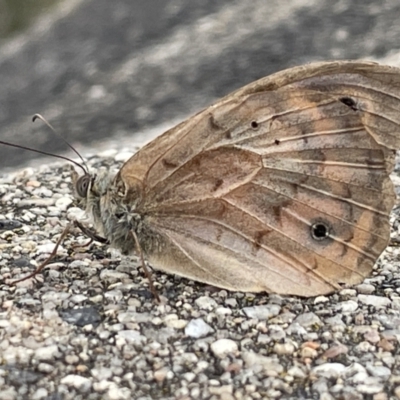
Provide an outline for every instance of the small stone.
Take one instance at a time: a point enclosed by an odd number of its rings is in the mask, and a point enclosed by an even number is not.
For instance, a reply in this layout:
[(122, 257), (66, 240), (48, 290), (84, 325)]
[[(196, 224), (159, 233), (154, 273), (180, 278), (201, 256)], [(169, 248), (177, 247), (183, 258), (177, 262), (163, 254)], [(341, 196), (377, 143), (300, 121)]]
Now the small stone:
[(370, 284), (363, 283), (356, 286), (355, 288), (358, 292), (360, 294), (368, 294), (366, 295), (373, 293), (375, 290), (375, 286), (374, 286)]
[(314, 299), (314, 304), (326, 303), (330, 301), (328, 297), (324, 296), (319, 296)]
[(118, 337), (126, 341), (126, 343), (136, 344), (137, 343), (145, 343), (147, 340), (145, 336), (141, 335), (139, 331), (131, 330), (123, 330), (118, 332), (117, 337)]
[(358, 304), (357, 302), (352, 300), (348, 300), (348, 301), (339, 302), (336, 306), (335, 308), (345, 314), (346, 313), (352, 313), (357, 310), (358, 306)]
[(322, 377), (329, 379), (337, 379), (343, 372), (346, 368), (343, 364), (339, 363), (326, 363), (315, 367), (312, 369), (312, 373), (317, 376)]
[(53, 372), (54, 370), (54, 366), (50, 364), (41, 362), (42, 363), (39, 363), (37, 368), (39, 372), (45, 373), (48, 374)]
[(295, 377), (293, 378), (297, 378), (304, 379), (307, 375), (307, 373), (299, 366), (294, 366), (290, 368), (287, 370), (288, 375)]
[(46, 398), (48, 395), (48, 391), (44, 388), (38, 388), (33, 394), (31, 398), (33, 400), (40, 400)]
[(377, 330), (375, 329), (371, 329), (364, 334), (364, 338), (369, 342), (373, 344), (375, 344), (379, 342), (380, 340), (380, 336)]
[(132, 399), (132, 395), (131, 390), (125, 387), (118, 387), (114, 384), (113, 383), (108, 390), (107, 394), (107, 398), (110, 400), (130, 400)]
[(307, 328), (308, 327), (315, 325), (321, 326), (323, 324), (319, 317), (315, 314), (311, 312), (307, 312), (309, 313), (300, 314), (294, 321), (294, 323), (297, 323), (303, 327)]
[(59, 209), (63, 211), (65, 211), (68, 207), (73, 201), (73, 199), (69, 197), (62, 197), (58, 199), (57, 199), (55, 203), (55, 206)]
[(356, 375), (361, 373), (367, 375), (365, 367), (360, 364), (355, 362), (347, 367), (345, 369), (342, 373), (342, 378), (347, 379), (348, 379), (355, 376)]
[(390, 376), (391, 374), (391, 370), (388, 368), (384, 366), (377, 366), (369, 365), (368, 367), (367, 365), (367, 370), (371, 375), (386, 381)]
[(397, 399), (400, 399), (400, 386), (398, 386), (394, 389), (394, 393)]
[(225, 393), (232, 394), (233, 392), (233, 386), (231, 385), (222, 385), (224, 386), (220, 386), (214, 387), (216, 386), (210, 386), (208, 389), (210, 393), (211, 394), (215, 395), (220, 396)]
[(209, 325), (201, 318), (191, 320), (186, 326), (185, 329), (185, 335), (191, 337), (196, 338), (200, 338), (206, 336), (211, 333), (213, 332), (213, 330), (210, 325)]
[(228, 339), (219, 339), (211, 344), (211, 349), (215, 356), (222, 358), (226, 357), (229, 354), (233, 354), (237, 353), (238, 349), (238, 347), (237, 343), (232, 340)]
[(71, 324), (82, 327), (90, 324), (94, 325), (98, 324), (101, 320), (101, 316), (98, 311), (95, 307), (81, 307), (83, 308), (64, 310), (66, 311), (60, 311), (60, 315), (63, 320)]
[(301, 349), (301, 356), (304, 360), (306, 358), (310, 358), (312, 359), (317, 357), (318, 355), (318, 351), (315, 349), (309, 347), (305, 347)]
[(37, 360), (44, 361), (49, 361), (53, 360), (57, 357), (60, 356), (57, 345), (52, 345), (50, 346), (42, 347), (35, 350), (34, 356)]
[(281, 355), (289, 355), (293, 354), (295, 350), (295, 346), (291, 343), (290, 342), (286, 343), (282, 343), (284, 344), (278, 343), (277, 342), (274, 346), (273, 350), (276, 354)]
[(90, 379), (79, 375), (75, 375), (71, 374), (72, 375), (68, 375), (61, 379), (61, 384), (65, 384), (64, 385), (73, 387), (83, 393), (86, 393), (91, 389), (92, 383)]
[(207, 310), (210, 311), (216, 308), (218, 304), (217, 303), (216, 301), (208, 296), (201, 296), (195, 300), (195, 304), (201, 309)]
[(288, 328), (286, 329), (286, 333), (290, 335), (294, 335), (303, 336), (307, 334), (307, 332), (305, 328), (298, 323), (296, 322), (292, 322)]
[[(36, 249), (37, 254), (48, 254), (52, 253), (55, 247), (55, 244), (53, 243), (46, 243), (48, 244), (38, 245)], [(57, 250), (57, 254), (61, 254), (66, 251), (65, 250), (62, 246), (63, 245), (59, 245)]]
[(75, 295), (70, 298), (70, 302), (71, 301), (76, 304), (81, 303), (87, 300), (87, 296), (81, 294), (77, 294)]
[(254, 369), (258, 366), (262, 367), (265, 373), (269, 376), (277, 376), (282, 373), (284, 369), (277, 359), (261, 355), (254, 352), (245, 352), (241, 355), (248, 368)]
[(280, 312), (281, 308), (279, 305), (273, 304), (268, 304), (266, 305), (262, 305), (250, 307), (246, 307), (242, 309), (242, 310), (247, 317), (262, 320), (267, 320), (274, 316), (278, 315)]
[(346, 354), (348, 351), (348, 347), (342, 344), (337, 344), (332, 346), (327, 350), (325, 351), (322, 357), (327, 359), (334, 358), (342, 354)]
[(356, 388), (357, 391), (363, 394), (371, 395), (374, 394), (381, 392), (384, 390), (384, 386), (380, 384), (374, 384), (370, 385), (364, 384), (358, 384)]
[(225, 301), (225, 305), (226, 305), (234, 309), (238, 308), (237, 307), (237, 300), (234, 298), (227, 298)]
[(6, 389), (2, 388), (0, 392), (0, 400), (15, 400), (19, 398), (17, 393), (15, 389), (12, 387)]
[(373, 295), (369, 295), (359, 294), (357, 297), (360, 302), (364, 304), (373, 306), (376, 308), (383, 308), (388, 307), (391, 303), (390, 299), (389, 298)]
[(378, 393), (373, 396), (373, 400), (388, 400), (388, 394), (384, 392), (379, 392), (381, 393)]

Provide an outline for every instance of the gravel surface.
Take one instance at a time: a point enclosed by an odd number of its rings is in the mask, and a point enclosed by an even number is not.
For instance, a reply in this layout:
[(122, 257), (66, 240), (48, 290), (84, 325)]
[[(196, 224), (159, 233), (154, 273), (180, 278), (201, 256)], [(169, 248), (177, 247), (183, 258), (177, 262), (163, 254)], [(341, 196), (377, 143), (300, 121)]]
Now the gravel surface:
[[(379, 261), (371, 277), (355, 288), (344, 289), (336, 294), (309, 299), (228, 292), (158, 272), (153, 273), (162, 303), (156, 305), (136, 258), (121, 258), (99, 243), (84, 247), (88, 240), (77, 229), (67, 237), (49, 266), (37, 278), (11, 286), (11, 281), (27, 274), (47, 257), (69, 220), (83, 217), (81, 210), (75, 206), (71, 186), (71, 166), (54, 162), (4, 175), (0, 178), (1, 210), (0, 219), (16, 220), (23, 223), (22, 227), (0, 233), (0, 399), (53, 399), (256, 399), (269, 398), (306, 399), (400, 399), (400, 358), (398, 354), (400, 331), (399, 248), (400, 226), (396, 209), (392, 215), (393, 241)], [(131, 154), (124, 145), (124, 151), (111, 150), (89, 157), (90, 167), (118, 167)]]

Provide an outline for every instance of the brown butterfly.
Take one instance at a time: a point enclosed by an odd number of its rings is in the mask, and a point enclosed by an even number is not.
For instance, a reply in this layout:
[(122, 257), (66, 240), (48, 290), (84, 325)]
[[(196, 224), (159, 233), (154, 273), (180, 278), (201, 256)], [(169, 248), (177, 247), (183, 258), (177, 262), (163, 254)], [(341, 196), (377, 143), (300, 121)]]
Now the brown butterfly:
[(370, 274), (375, 262), (388, 243), (390, 230), (389, 215), (395, 201), (394, 188), (389, 176), (394, 166), (395, 150), (400, 147), (400, 69), (367, 62), (339, 61), (311, 64), (286, 70), (253, 82), (229, 95), (155, 139), (129, 159), (115, 176), (85, 174), (76, 180), (76, 190), (93, 220), (96, 231), (124, 254), (135, 252), (138, 244), (150, 264), (158, 269), (229, 290), (313, 296), (329, 293), (341, 287), (358, 283)]

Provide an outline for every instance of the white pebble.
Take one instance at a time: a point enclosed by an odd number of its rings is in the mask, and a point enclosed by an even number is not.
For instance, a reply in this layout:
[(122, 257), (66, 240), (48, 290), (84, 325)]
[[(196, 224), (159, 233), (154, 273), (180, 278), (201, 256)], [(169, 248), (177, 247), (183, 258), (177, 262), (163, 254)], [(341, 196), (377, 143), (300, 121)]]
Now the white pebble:
[(61, 384), (74, 387), (76, 389), (82, 392), (87, 392), (91, 389), (92, 383), (90, 379), (79, 375), (70, 374), (72, 375), (68, 375), (61, 379)]
[(219, 339), (211, 344), (211, 349), (215, 356), (222, 358), (226, 357), (229, 354), (234, 354), (238, 351), (238, 347), (237, 343), (232, 340), (228, 339)]
[(196, 338), (200, 338), (208, 335), (208, 334), (213, 332), (213, 330), (202, 318), (198, 318), (190, 321), (185, 328), (185, 335), (191, 337)]
[(338, 363), (327, 363), (316, 366), (312, 369), (312, 373), (316, 375), (317, 376), (324, 377), (328, 379), (337, 379), (343, 372), (346, 368), (344, 364)]
[(68, 207), (74, 201), (69, 197), (65, 196), (56, 200), (55, 205), (57, 208), (63, 211), (65, 211)]
[(366, 295), (360, 294), (356, 297), (358, 297), (359, 301), (367, 305), (371, 305), (377, 308), (384, 308), (390, 305), (391, 303), (390, 299), (389, 298), (373, 295)]
[(42, 347), (35, 350), (34, 356), (37, 360), (44, 361), (50, 361), (57, 357), (59, 353), (57, 345), (49, 345), (51, 346)]
[(266, 320), (270, 318), (279, 314), (280, 312), (281, 307), (279, 305), (273, 304), (268, 304), (266, 305), (262, 305), (250, 307), (246, 307), (242, 309), (242, 310), (247, 317), (262, 320)]
[(213, 299), (207, 296), (201, 296), (195, 300), (195, 304), (201, 309), (208, 310), (210, 311), (217, 307), (217, 302)]
[(128, 343), (141, 343), (146, 342), (146, 337), (140, 334), (140, 332), (133, 330), (123, 330), (119, 332), (118, 332), (117, 336), (122, 339), (123, 339)]
[(335, 308), (343, 313), (351, 313), (357, 310), (358, 308), (358, 304), (356, 301), (352, 300), (348, 300), (348, 301), (339, 302), (336, 306)]

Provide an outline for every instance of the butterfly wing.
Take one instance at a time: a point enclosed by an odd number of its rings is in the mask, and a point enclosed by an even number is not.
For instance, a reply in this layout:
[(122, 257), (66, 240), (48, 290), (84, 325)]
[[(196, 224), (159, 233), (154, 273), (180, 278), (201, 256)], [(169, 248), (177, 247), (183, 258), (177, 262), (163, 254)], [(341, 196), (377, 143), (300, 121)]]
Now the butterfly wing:
[(148, 245), (149, 237), (141, 239), (149, 260), (160, 269), (231, 290), (259, 291), (310, 296), (327, 293), (346, 285), (358, 283), (371, 272), (374, 263), (388, 243), (390, 229), (388, 217), (396, 197), (388, 174), (393, 170), (394, 150), (400, 146), (398, 109), (400, 104), (399, 70), (368, 63), (341, 62), (315, 64), (284, 71), (251, 84), (230, 95), (153, 141), (130, 159), (121, 170), (119, 177), (129, 189), (127, 196), (136, 200), (136, 211), (144, 216), (144, 222), (155, 234), (157, 245)]

